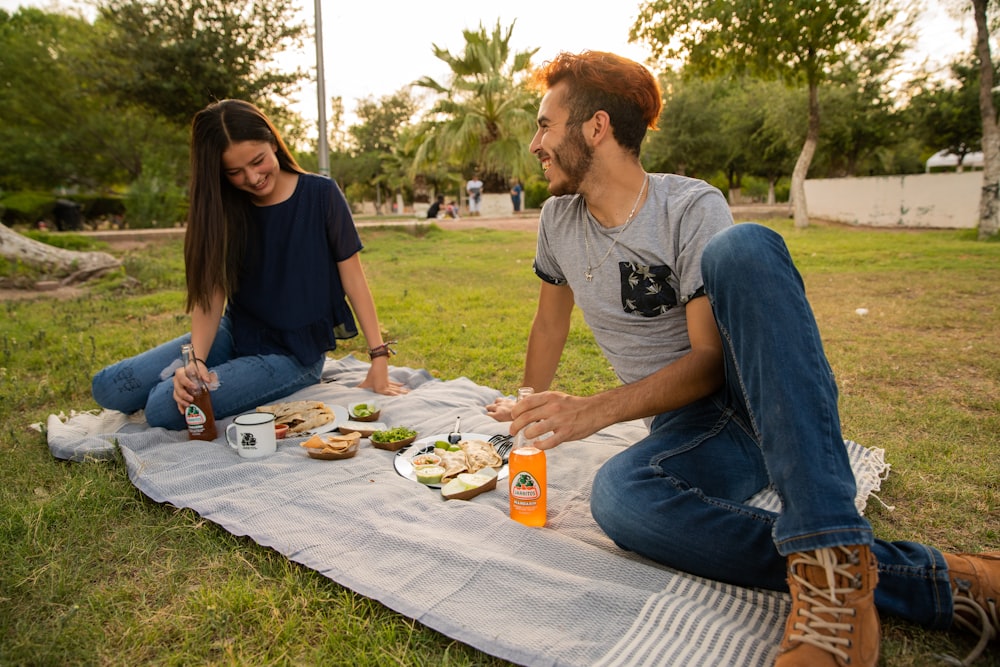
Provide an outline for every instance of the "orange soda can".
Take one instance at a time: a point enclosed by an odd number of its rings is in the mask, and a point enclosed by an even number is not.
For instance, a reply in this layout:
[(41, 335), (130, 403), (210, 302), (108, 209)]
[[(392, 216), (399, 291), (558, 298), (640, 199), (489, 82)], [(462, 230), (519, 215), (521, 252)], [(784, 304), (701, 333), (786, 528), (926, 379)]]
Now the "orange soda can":
[[(546, 457), (544, 452), (525, 439), (522, 431), (516, 435), (515, 446), (509, 457), (509, 498), (511, 518), (525, 525), (536, 527), (544, 527), (546, 520)], [(517, 400), (533, 393), (533, 388), (523, 387), (518, 390)]]

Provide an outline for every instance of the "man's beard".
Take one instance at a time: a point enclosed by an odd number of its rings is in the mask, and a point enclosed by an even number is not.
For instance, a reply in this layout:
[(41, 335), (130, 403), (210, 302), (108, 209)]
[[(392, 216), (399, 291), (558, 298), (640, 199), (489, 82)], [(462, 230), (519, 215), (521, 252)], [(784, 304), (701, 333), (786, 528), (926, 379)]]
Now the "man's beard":
[(549, 182), (549, 189), (552, 194), (557, 196), (578, 193), (582, 182), (592, 166), (594, 154), (594, 149), (587, 144), (579, 125), (569, 129), (564, 139), (553, 151), (553, 162), (563, 174), (566, 180), (562, 184)]

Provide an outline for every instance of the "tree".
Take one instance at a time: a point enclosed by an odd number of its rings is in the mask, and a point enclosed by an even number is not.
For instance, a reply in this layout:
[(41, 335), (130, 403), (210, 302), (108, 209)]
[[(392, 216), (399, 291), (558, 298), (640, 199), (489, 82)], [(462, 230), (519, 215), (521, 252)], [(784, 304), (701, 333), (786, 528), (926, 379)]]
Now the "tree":
[(174, 139), (171, 128), (165, 128), (162, 119), (131, 105), (99, 92), (93, 64), (100, 60), (101, 36), (92, 25), (77, 17), (24, 8), (12, 15), (0, 11), (0, 96), (0, 141), (9, 155), (17, 157), (0, 162), (0, 184), (7, 188), (28, 188), (49, 189), (68, 186), (80, 186), (91, 189), (132, 180), (140, 174), (142, 147), (148, 143), (167, 145)]
[(997, 236), (1000, 229), (1000, 129), (998, 125), (995, 105), (993, 101), (994, 77), (994, 70), (991, 53), (988, 14), (990, 9), (997, 9), (989, 0), (972, 0), (977, 31), (976, 48), (980, 71), (979, 104), (982, 122), (982, 142), (984, 157), (984, 169), (980, 203), (980, 218), (978, 228), (978, 236), (979, 240)]
[(980, 150), (982, 143), (983, 124), (979, 104), (980, 76), (978, 65), (971, 56), (968, 62), (956, 61), (951, 64), (952, 80), (927, 82), (919, 88), (910, 101), (909, 112), (916, 122), (919, 133), (926, 143), (936, 149), (945, 149), (958, 156), (960, 165), (968, 153)]
[(673, 72), (666, 72), (659, 78), (665, 101), (658, 122), (659, 130), (649, 135), (642, 152), (642, 160), (645, 167), (653, 171), (666, 171), (684, 175), (705, 177), (724, 167), (726, 147), (718, 140), (724, 105), (722, 101), (728, 91), (726, 81), (689, 77)]
[(297, 9), (295, 0), (271, 0), (267, 3), (248, 0), (98, 0), (99, 26), (107, 30), (106, 53), (102, 60), (110, 71), (102, 77), (105, 86), (125, 99), (136, 102), (182, 126), (187, 126), (196, 112), (216, 99), (237, 98), (257, 103), (269, 111), (277, 99), (287, 98), (302, 75), (301, 71), (283, 72), (272, 65), (278, 54), (299, 44), (306, 30), (305, 25), (294, 21)]
[(732, 203), (738, 203), (740, 178), (744, 173), (765, 178), (768, 184), (767, 204), (776, 203), (775, 187), (779, 177), (791, 175), (795, 163), (797, 148), (801, 144), (805, 129), (800, 111), (802, 95), (778, 82), (744, 78), (732, 89), (729, 102), (723, 110), (723, 127), (720, 135), (728, 146), (727, 169), (731, 174), (730, 195)]
[(895, 73), (899, 53), (887, 52), (882, 46), (860, 48), (856, 53), (846, 54), (841, 64), (833, 71), (829, 81), (821, 90), (822, 99), (821, 112), (826, 120), (817, 158), (824, 168), (824, 175), (837, 177), (886, 173), (883, 163), (888, 156), (889, 149), (899, 141), (895, 97), (889, 88)]
[[(639, 15), (630, 32), (630, 39), (647, 42), (656, 57), (686, 57), (687, 66), (704, 75), (713, 75), (733, 71), (769, 79), (780, 79), (793, 86), (803, 82), (808, 92), (808, 126), (804, 142), (792, 175), (792, 193), (796, 227), (808, 226), (808, 212), (805, 199), (804, 183), (819, 140), (820, 126), (819, 88), (822, 83), (830, 79), (831, 71), (842, 59), (845, 51), (868, 45), (898, 16), (906, 16), (905, 11), (864, 0), (792, 0), (764, 3), (754, 0), (692, 0), (688, 2), (653, 0), (641, 5)], [(894, 48), (903, 46), (902, 40), (896, 40)]]
[(513, 53), (509, 45), (514, 25), (503, 31), (498, 21), (490, 35), (481, 24), (478, 31), (463, 31), (466, 44), (464, 52), (456, 56), (434, 44), (434, 56), (448, 64), (453, 78), (446, 86), (426, 76), (414, 84), (429, 89), (440, 96), (428, 114), (432, 121), (423, 127), (426, 131), (416, 153), (413, 168), (416, 174), (442, 160), (468, 165), (471, 171), (478, 170), (484, 183), (484, 192), (507, 192), (509, 177), (526, 178), (537, 166), (537, 161), (527, 149), (535, 127), (538, 98), (525, 84), (536, 49)]

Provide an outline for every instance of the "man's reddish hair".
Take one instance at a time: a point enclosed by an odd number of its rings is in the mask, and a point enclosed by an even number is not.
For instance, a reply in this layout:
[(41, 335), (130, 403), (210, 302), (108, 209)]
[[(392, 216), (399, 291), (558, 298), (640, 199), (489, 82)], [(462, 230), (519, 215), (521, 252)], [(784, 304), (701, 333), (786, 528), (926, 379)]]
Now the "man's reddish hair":
[(607, 52), (585, 51), (579, 54), (561, 53), (553, 60), (545, 63), (534, 75), (534, 82), (545, 90), (566, 81), (568, 91), (564, 102), (570, 109), (570, 124), (580, 124), (591, 118), (600, 109), (609, 114), (615, 139), (623, 146), (637, 155), (647, 129), (655, 129), (662, 106), (661, 88), (655, 78), (646, 67), (629, 59)]

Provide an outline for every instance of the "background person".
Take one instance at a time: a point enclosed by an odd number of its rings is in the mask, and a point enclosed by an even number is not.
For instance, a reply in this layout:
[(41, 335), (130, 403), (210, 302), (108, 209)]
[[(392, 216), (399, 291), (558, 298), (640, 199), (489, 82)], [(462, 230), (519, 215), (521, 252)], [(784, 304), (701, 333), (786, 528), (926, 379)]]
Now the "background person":
[[(537, 74), (546, 88), (530, 148), (540, 161), (553, 196), (542, 208), (534, 269), (542, 284), (528, 341), (523, 384), (538, 392), (516, 404), (504, 398), (486, 408), (499, 420), (514, 418), (509, 431), (533, 438), (552, 433), (537, 443), (543, 449), (583, 438), (619, 421), (647, 418), (650, 435), (609, 459), (595, 475), (590, 506), (597, 523), (620, 546), (687, 573), (738, 585), (789, 591), (793, 602), (776, 663), (781, 666), (876, 665), (881, 630), (876, 608), (934, 629), (972, 628), (986, 640), (998, 632), (997, 599), (1000, 595), (1000, 553), (950, 555), (923, 544), (877, 540), (854, 504), (856, 490), (839, 423), (836, 385), (799, 275), (779, 234), (756, 224), (734, 225), (724, 196), (705, 182), (668, 174), (646, 174), (638, 158), (642, 139), (659, 117), (662, 98), (656, 81), (643, 66), (610, 53), (561, 54)], [(585, 398), (549, 390), (567, 338), (573, 306), (578, 306), (623, 385)], [(784, 503), (781, 514), (754, 508), (745, 501), (772, 484)]]
[(510, 190), (511, 201), (514, 213), (518, 213), (521, 209), (522, 195), (524, 189), (519, 180), (514, 180), (513, 184)]
[(239, 414), (288, 395), (320, 380), (327, 350), (336, 349), (336, 340), (356, 336), (355, 314), (370, 348), (372, 364), (361, 386), (390, 396), (406, 390), (388, 378), (389, 348), (382, 339), (376, 310), (360, 260), (361, 243), (347, 203), (336, 184), (328, 178), (302, 171), (268, 118), (251, 103), (226, 99), (208, 106), (194, 117), (191, 142), (191, 199), (184, 248), (187, 283), (187, 310), (191, 316), (191, 333), (99, 371), (91, 382), (94, 399), (105, 408), (131, 413), (143, 408), (149, 425), (176, 430), (186, 428), (182, 412), (191, 402), (194, 385), (180, 365), (181, 344), (192, 342), (201, 376), (207, 383), (219, 382), (211, 397), (216, 418)]
[(444, 203), (444, 195), (437, 195), (435, 200), (428, 209), (426, 217), (429, 219), (435, 219), (441, 216), (442, 212), (441, 210)]
[(472, 178), (466, 183), (466, 191), (468, 198), (468, 203), (470, 215), (480, 215), (480, 209), (483, 183), (479, 178), (479, 174), (474, 174)]

